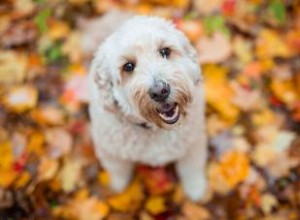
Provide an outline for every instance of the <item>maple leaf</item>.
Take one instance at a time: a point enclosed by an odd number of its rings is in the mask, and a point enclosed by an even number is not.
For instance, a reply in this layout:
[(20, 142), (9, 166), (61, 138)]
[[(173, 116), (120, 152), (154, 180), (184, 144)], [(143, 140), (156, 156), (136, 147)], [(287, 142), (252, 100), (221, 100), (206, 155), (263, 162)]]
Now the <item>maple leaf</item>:
[(141, 203), (144, 199), (144, 194), (143, 189), (140, 182), (136, 178), (132, 183), (126, 190), (126, 191), (118, 195), (113, 196), (109, 198), (108, 197), (108, 202), (111, 206), (113, 209), (124, 212), (132, 212), (138, 209), (141, 205)]

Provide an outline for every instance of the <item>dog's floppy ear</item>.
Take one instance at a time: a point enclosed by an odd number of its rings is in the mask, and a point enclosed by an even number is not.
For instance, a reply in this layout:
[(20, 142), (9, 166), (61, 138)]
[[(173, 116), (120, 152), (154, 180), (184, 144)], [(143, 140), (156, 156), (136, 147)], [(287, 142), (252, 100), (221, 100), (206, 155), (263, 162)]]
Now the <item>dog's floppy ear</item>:
[(196, 50), (186, 38), (186, 41), (184, 45), (184, 49), (188, 57), (195, 63), (199, 64), (199, 62), (198, 55)]
[(197, 84), (198, 84), (198, 82), (203, 80), (203, 79), (202, 75), (199, 61), (198, 56), (198, 54), (196, 50), (192, 45), (190, 41), (182, 34), (181, 40), (182, 42), (183, 48), (185, 53), (189, 58), (195, 65), (195, 71), (194, 71), (196, 74), (194, 78), (194, 83)]
[(104, 109), (111, 112), (115, 112), (117, 107), (117, 105), (113, 95), (113, 90), (112, 92), (113, 85), (111, 75), (108, 68), (103, 64), (107, 62), (105, 60), (106, 58), (101, 51), (101, 47), (100, 50), (96, 53), (91, 65), (90, 72), (91, 76), (91, 80), (93, 80), (97, 87), (98, 91), (98, 96), (101, 100), (101, 102), (103, 105)]

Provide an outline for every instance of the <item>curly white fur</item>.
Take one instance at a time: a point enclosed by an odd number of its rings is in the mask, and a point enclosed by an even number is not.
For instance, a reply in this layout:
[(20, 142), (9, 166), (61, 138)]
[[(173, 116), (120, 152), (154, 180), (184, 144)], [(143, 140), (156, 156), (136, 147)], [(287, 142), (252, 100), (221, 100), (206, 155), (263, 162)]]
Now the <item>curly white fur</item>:
[[(205, 191), (206, 181), (204, 170), (207, 154), (206, 139), (204, 123), (204, 101), (200, 67), (197, 61), (197, 54), (182, 32), (176, 29), (172, 23), (161, 18), (141, 16), (137, 16), (128, 21), (104, 41), (96, 53), (90, 69), (89, 82), (91, 93), (90, 112), (92, 131), (96, 154), (105, 169), (110, 173), (112, 189), (118, 192), (124, 190), (131, 178), (134, 163), (138, 162), (155, 166), (160, 166), (175, 161), (178, 174), (182, 182), (184, 190), (192, 200), (198, 200), (202, 198)], [(158, 79), (162, 80), (170, 84), (171, 90), (168, 101), (178, 104), (180, 111), (180, 120), (172, 125), (164, 123), (159, 117), (156, 109), (160, 104), (150, 99), (148, 92), (153, 82)], [(121, 67), (130, 60), (135, 62), (135, 68), (132, 73), (124, 72)], [(159, 50), (163, 47), (171, 48), (171, 56), (167, 59), (161, 56)]]

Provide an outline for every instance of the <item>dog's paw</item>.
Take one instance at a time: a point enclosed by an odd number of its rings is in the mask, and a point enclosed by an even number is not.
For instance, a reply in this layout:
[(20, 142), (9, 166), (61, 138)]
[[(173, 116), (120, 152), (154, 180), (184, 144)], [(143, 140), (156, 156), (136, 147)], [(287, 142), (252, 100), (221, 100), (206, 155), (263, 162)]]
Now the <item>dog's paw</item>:
[(128, 185), (130, 181), (130, 176), (126, 177), (128, 176), (113, 176), (109, 179), (111, 179), (110, 183), (110, 187), (114, 192), (119, 193), (124, 191)]
[(204, 197), (205, 195), (207, 182), (206, 184), (206, 178), (203, 176), (199, 176), (196, 178), (183, 180), (183, 188), (185, 192), (189, 199), (195, 202), (201, 201)]

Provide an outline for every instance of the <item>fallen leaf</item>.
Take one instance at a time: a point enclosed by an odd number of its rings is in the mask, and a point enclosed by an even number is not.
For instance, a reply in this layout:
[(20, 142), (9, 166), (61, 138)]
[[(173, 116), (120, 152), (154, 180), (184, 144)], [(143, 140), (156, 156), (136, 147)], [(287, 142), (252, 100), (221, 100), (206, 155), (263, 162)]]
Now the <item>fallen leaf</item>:
[(21, 188), (23, 187), (31, 180), (32, 176), (28, 171), (24, 171), (18, 178), (14, 184), (15, 187), (17, 188)]
[(27, 147), (28, 152), (33, 153), (35, 153), (37, 155), (43, 155), (44, 151), (45, 151), (44, 146), (45, 139), (42, 133), (36, 131), (31, 134), (28, 142)]
[(261, 208), (265, 215), (266, 214), (270, 214), (273, 208), (275, 208), (278, 204), (278, 202), (275, 196), (271, 194), (267, 193), (263, 195), (262, 194), (261, 201)]
[(188, 220), (207, 220), (211, 219), (211, 215), (208, 210), (204, 207), (196, 204), (189, 201), (188, 201), (184, 203), (182, 207), (182, 212), (186, 218)]
[(145, 206), (146, 210), (150, 212), (151, 214), (156, 215), (161, 213), (165, 211), (167, 207), (166, 207), (165, 203), (165, 199), (161, 196), (151, 196), (146, 202)]
[(293, 105), (296, 101), (300, 100), (300, 98), (296, 91), (296, 89), (292, 80), (281, 80), (274, 78), (273, 77), (271, 84), (271, 88), (274, 94), (283, 102), (289, 106)]
[(18, 53), (10, 51), (0, 51), (0, 83), (9, 84), (22, 82), (24, 79), (26, 75), (27, 59), (25, 55), (21, 53)]
[(244, 153), (237, 151), (228, 151), (223, 154), (220, 159), (220, 162), (212, 164), (209, 169), (209, 174), (210, 182), (215, 184), (212, 187), (221, 192), (226, 192), (234, 187), (239, 183), (243, 181), (248, 177), (250, 169), (250, 163), (248, 156)]
[(222, 62), (229, 58), (231, 55), (232, 51), (230, 43), (227, 37), (220, 33), (216, 33), (210, 38), (204, 37), (199, 40), (196, 46), (199, 55), (199, 59), (200, 63), (204, 64), (205, 63), (215, 63)]
[(53, 158), (57, 158), (67, 154), (71, 151), (72, 146), (73, 142), (73, 139), (69, 132), (65, 129), (61, 127), (56, 127), (58, 128), (52, 128), (47, 130), (45, 136), (46, 136), (46, 140), (49, 145), (48, 151), (50, 156)]
[(173, 187), (173, 185), (171, 179), (165, 168), (159, 167), (155, 168), (143, 166), (142, 166), (138, 168), (138, 172), (142, 179), (146, 187), (146, 188), (151, 195), (159, 195), (164, 194), (171, 191)]
[(218, 66), (212, 65), (207, 65), (203, 67), (203, 74), (205, 79), (204, 84), (206, 99), (209, 105), (210, 105), (221, 114), (224, 119), (231, 122), (237, 120), (239, 113), (239, 109), (231, 103), (234, 95), (232, 88), (230, 88), (226, 79), (228, 73), (227, 69)]
[(50, 39), (54, 41), (57, 40), (64, 38), (69, 35), (70, 31), (70, 28), (67, 22), (51, 19), (49, 22), (47, 34), (49, 35)]
[(252, 45), (250, 42), (239, 36), (238, 36), (233, 39), (233, 52), (240, 60), (243, 64), (245, 64), (253, 60), (252, 47), (251, 49)]
[(246, 111), (251, 111), (255, 110), (260, 109), (262, 104), (264, 103), (264, 98), (263, 100), (262, 93), (258, 90), (252, 90), (246, 89), (240, 85), (236, 82), (232, 82), (230, 85), (231, 87), (234, 91), (234, 96), (232, 99), (232, 103), (239, 107), (241, 110)]
[(195, 42), (202, 37), (203, 33), (203, 27), (202, 23), (198, 20), (180, 20), (180, 21), (176, 23), (178, 29), (179, 29), (185, 33), (190, 41)]
[(61, 183), (62, 188), (65, 192), (69, 192), (73, 191), (78, 184), (80, 180), (81, 176), (81, 169), (83, 165), (83, 161), (79, 158), (66, 158), (64, 162), (64, 164), (58, 175), (58, 177)]
[(39, 124), (44, 125), (62, 125), (64, 122), (64, 116), (65, 116), (61, 109), (58, 108), (53, 106), (40, 106), (42, 107), (35, 108), (31, 113), (32, 118)]
[(289, 49), (286, 44), (278, 33), (272, 30), (268, 29), (264, 29), (262, 30), (261, 30), (258, 37), (256, 41), (256, 46), (255, 51), (257, 56), (261, 59), (273, 57), (279, 56), (277, 57), (286, 57), (284, 58), (290, 57), (291, 53)]
[(29, 15), (30, 14), (34, 11), (35, 7), (36, 6), (32, 0), (19, 0), (14, 2), (14, 11), (15, 9), (17, 13), (23, 16)]
[(46, 181), (52, 179), (56, 174), (58, 170), (59, 166), (59, 164), (57, 160), (46, 158), (48, 157), (42, 157), (40, 163), (38, 167), (38, 182)]
[(195, 2), (195, 7), (197, 11), (204, 15), (208, 15), (217, 10), (220, 9), (221, 3), (222, 5), (222, 0), (212, 0), (208, 2), (209, 1), (202, 0), (198, 0), (196, 1)]
[(85, 191), (79, 191), (80, 193), (75, 195), (75, 199), (68, 201), (68, 203), (64, 205), (54, 208), (53, 211), (54, 216), (55, 216), (66, 219), (91, 220), (101, 220), (105, 218), (109, 213), (109, 209), (108, 205), (104, 202), (94, 197), (88, 197), (88, 196)]
[(101, 171), (98, 175), (98, 180), (100, 184), (107, 187), (108, 186), (109, 186), (110, 181), (109, 174), (105, 171)]
[(140, 182), (138, 180), (134, 180), (130, 186), (126, 189), (126, 191), (118, 195), (113, 196), (109, 198), (108, 197), (108, 202), (112, 208), (118, 211), (125, 212), (133, 212), (137, 210), (141, 205), (141, 203), (144, 199), (144, 194), (143, 189)]
[(37, 91), (34, 87), (25, 85), (23, 86), (17, 86), (13, 87), (9, 90), (7, 95), (4, 98), (4, 103), (5, 107), (12, 111), (19, 113), (22, 113), (36, 106), (37, 102), (38, 95)]

